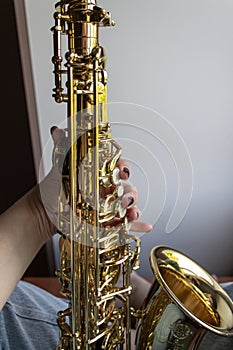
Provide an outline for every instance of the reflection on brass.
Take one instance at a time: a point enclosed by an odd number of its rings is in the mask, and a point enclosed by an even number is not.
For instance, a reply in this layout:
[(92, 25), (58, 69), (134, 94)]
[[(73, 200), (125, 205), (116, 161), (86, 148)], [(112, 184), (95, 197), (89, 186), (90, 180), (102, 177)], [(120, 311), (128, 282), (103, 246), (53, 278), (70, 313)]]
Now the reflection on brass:
[(152, 249), (150, 258), (151, 266), (155, 276), (155, 281), (142, 307), (138, 322), (136, 345), (136, 349), (155, 350), (161, 349), (165, 350), (176, 349), (193, 350), (198, 349), (198, 345), (206, 331), (208, 330), (222, 336), (233, 336), (233, 304), (230, 298), (210, 274), (194, 261), (185, 255), (174, 249), (167, 247), (161, 247), (159, 246)]
[(213, 306), (210, 302), (209, 298), (197, 287), (190, 280), (180, 273), (173, 269), (165, 266), (163, 268), (161, 265), (160, 272), (161, 270), (161, 275), (166, 282), (168, 286), (175, 295), (185, 307), (197, 317), (201, 319), (205, 322), (211, 325), (216, 326), (220, 326), (220, 318), (218, 314)]
[[(162, 343), (162, 349), (194, 349), (204, 328), (227, 336), (232, 334), (232, 304), (223, 291), (206, 272), (181, 254), (168, 248), (153, 248), (151, 256), (151, 265), (157, 279), (143, 305), (142, 310), (132, 310), (130, 304), (131, 285), (130, 276), (132, 270), (139, 267), (140, 240), (135, 236), (130, 235), (125, 209), (120, 205), (123, 188), (116, 162), (121, 155), (121, 148), (112, 138), (107, 112), (107, 74), (105, 68), (106, 57), (104, 49), (99, 45), (99, 28), (114, 25), (109, 12), (97, 6), (96, 0), (61, 0), (56, 4), (55, 23), (53, 28), (54, 50), (52, 61), (54, 65), (55, 85), (53, 96), (56, 102), (67, 104), (67, 127), (62, 131), (63, 137), (55, 147), (52, 160), (62, 174), (62, 182), (59, 197), (59, 219), (58, 230), (62, 236), (60, 241), (61, 257), (60, 270), (56, 272), (60, 279), (62, 293), (69, 301), (69, 308), (58, 313), (58, 324), (60, 328), (60, 336), (58, 350), (131, 350), (131, 313), (138, 318), (137, 338), (136, 345), (138, 350), (150, 349), (159, 350)], [(65, 55), (61, 48), (67, 47)], [(186, 267), (191, 264), (194, 269)]]
[[(62, 173), (63, 177), (59, 198), (59, 231), (62, 235), (60, 242), (61, 256), (60, 270), (56, 272), (60, 280), (63, 295), (70, 300), (69, 309), (58, 312), (58, 323), (60, 330), (59, 350), (76, 349), (85, 350), (110, 349), (131, 349), (130, 296), (131, 292), (130, 275), (133, 269), (137, 268), (140, 245), (139, 238), (129, 235), (126, 211), (121, 205), (121, 197), (123, 193), (123, 187), (118, 168), (116, 166), (121, 153), (121, 148), (112, 138), (107, 113), (107, 73), (105, 69), (106, 58), (104, 49), (99, 45), (99, 27), (110, 26), (114, 24), (109, 13), (96, 5), (96, 0), (62, 0), (56, 4), (55, 25), (52, 29), (54, 37), (54, 54), (52, 61), (54, 65), (55, 85), (53, 97), (59, 103), (67, 103), (67, 128), (63, 130), (63, 139), (56, 145), (53, 155), (53, 161)], [(63, 55), (62, 46), (69, 48)], [(120, 305), (115, 304), (119, 298)], [(117, 220), (118, 224), (111, 224)]]

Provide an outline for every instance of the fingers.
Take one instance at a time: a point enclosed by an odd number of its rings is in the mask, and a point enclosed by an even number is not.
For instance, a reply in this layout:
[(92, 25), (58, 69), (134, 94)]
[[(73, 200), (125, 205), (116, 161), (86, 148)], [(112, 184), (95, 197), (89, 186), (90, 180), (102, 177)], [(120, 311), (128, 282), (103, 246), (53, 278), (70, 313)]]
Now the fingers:
[[(128, 180), (128, 179), (130, 175), (130, 169), (129, 165), (124, 159), (120, 158), (117, 162), (116, 166), (119, 168), (120, 172), (120, 176), (122, 180)], [(54, 143), (54, 145), (56, 145), (63, 139), (64, 135), (64, 130), (60, 129), (56, 126), (52, 126), (50, 130)]]
[(52, 128), (51, 126), (50, 132), (52, 136), (54, 143), (54, 145), (57, 145), (61, 139), (62, 139), (64, 135), (64, 131), (55, 126), (53, 126)]
[(127, 217), (130, 224), (130, 231), (139, 232), (148, 232), (152, 231), (153, 227), (150, 223), (139, 221), (139, 219), (141, 215), (141, 211), (135, 206), (133, 207), (128, 209), (127, 212)]
[[(120, 176), (121, 180), (128, 180), (128, 179), (130, 175), (130, 169), (129, 165), (125, 160), (120, 158), (117, 162), (116, 165), (116, 166), (120, 171)], [(113, 193), (115, 186), (116, 185), (112, 185), (108, 187), (103, 187), (101, 190), (101, 196), (104, 197), (109, 194)], [(134, 198), (134, 194), (130, 194), (132, 198), (127, 200), (126, 196), (124, 199), (124, 208), (126, 208), (130, 202), (131, 200), (131, 205), (133, 204)], [(126, 186), (124, 183), (124, 187)], [(125, 193), (125, 188), (124, 191)], [(129, 188), (128, 191), (129, 193)], [(128, 197), (130, 196), (129, 194)]]
[[(135, 206), (138, 202), (138, 193), (135, 187), (129, 184), (124, 184), (124, 193), (122, 197), (122, 207), (127, 209), (127, 217), (130, 224), (130, 230), (137, 232), (148, 232), (152, 230), (152, 225), (146, 222), (143, 222), (138, 220), (141, 214), (140, 210)], [(120, 178), (123, 180), (128, 180), (130, 176), (130, 167), (128, 163), (124, 159), (120, 158), (117, 162), (116, 166), (120, 169)], [(64, 137), (64, 130), (60, 129), (54, 125), (50, 130), (54, 143), (55, 147), (59, 145)], [(103, 188), (103, 197), (110, 193), (113, 191), (113, 187)], [(114, 219), (111, 225), (117, 225), (122, 220), (118, 219)]]
[(132, 221), (130, 227), (130, 231), (137, 232), (148, 232), (152, 231), (153, 227), (150, 223), (145, 222), (141, 221)]
[[(139, 232), (148, 232), (152, 231), (153, 227), (150, 223), (144, 222), (139, 220), (141, 213), (141, 211), (137, 208), (136, 204), (138, 203), (138, 193), (136, 188), (130, 184), (126, 183), (125, 185), (124, 183), (124, 193), (122, 199), (122, 204), (123, 208), (127, 209), (127, 217), (130, 224), (130, 231)], [(128, 164), (124, 160), (120, 159), (117, 164), (119, 168), (120, 167), (129, 169)]]
[(127, 218), (129, 222), (135, 221), (138, 220), (141, 214), (140, 210), (135, 206), (136, 207), (129, 208), (127, 211)]
[[(138, 202), (138, 193), (135, 187), (129, 184), (124, 184), (124, 194), (122, 198), (122, 206), (127, 209), (127, 216), (128, 220), (130, 223), (130, 231), (139, 232), (149, 232), (152, 230), (153, 226), (149, 223), (141, 221), (138, 220), (141, 214), (140, 210), (135, 206)], [(120, 170), (120, 175), (122, 180), (128, 180), (128, 179), (130, 175), (130, 169), (129, 165), (124, 159), (120, 158), (117, 163), (117, 166)]]
[(137, 204), (138, 200), (138, 193), (136, 189), (136, 188), (129, 184), (124, 184), (124, 193), (122, 197), (122, 204), (123, 208), (127, 209), (131, 208)]
[(130, 175), (130, 169), (129, 165), (124, 159), (120, 158), (117, 162), (116, 166), (120, 169), (120, 176), (122, 180), (128, 180), (128, 179)]

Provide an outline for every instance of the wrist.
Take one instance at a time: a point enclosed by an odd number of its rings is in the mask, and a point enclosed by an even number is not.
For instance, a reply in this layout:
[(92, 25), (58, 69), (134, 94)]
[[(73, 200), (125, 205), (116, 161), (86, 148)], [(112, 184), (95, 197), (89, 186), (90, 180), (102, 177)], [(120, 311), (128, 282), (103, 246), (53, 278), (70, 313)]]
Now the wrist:
[(32, 189), (27, 195), (26, 193), (26, 197), (28, 204), (29, 211), (30, 211), (32, 216), (32, 220), (35, 220), (35, 228), (36, 226), (38, 236), (42, 239), (42, 243), (44, 243), (49, 239), (53, 236), (52, 235), (56, 233), (56, 227), (52, 222), (49, 217), (45, 208), (43, 202), (41, 198), (41, 194), (39, 185), (38, 185)]

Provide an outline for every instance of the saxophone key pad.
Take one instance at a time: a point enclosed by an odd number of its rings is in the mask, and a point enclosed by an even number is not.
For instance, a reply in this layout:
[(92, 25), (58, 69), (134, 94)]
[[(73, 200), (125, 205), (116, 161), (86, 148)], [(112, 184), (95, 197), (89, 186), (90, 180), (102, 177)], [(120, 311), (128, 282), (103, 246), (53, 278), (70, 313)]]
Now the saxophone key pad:
[(116, 167), (113, 171), (112, 174), (112, 181), (114, 185), (116, 185), (120, 184), (121, 181), (120, 176), (120, 169)]

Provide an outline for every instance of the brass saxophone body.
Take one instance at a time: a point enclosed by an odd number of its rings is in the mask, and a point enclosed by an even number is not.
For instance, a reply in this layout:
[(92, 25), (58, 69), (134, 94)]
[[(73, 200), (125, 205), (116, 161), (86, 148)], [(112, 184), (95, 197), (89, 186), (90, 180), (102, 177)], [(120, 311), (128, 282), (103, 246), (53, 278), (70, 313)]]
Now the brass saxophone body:
[(147, 297), (143, 303), (137, 329), (136, 346), (136, 350), (198, 350), (203, 337), (208, 330), (220, 336), (233, 337), (233, 304), (231, 299), (223, 289), (209, 273), (192, 259), (184, 254), (172, 248), (164, 246), (156, 246), (151, 250), (150, 261), (155, 278)]
[[(104, 49), (99, 45), (99, 27), (114, 25), (109, 13), (96, 5), (96, 0), (62, 0), (56, 4), (54, 35), (54, 54), (53, 58), (55, 79), (54, 97), (57, 102), (67, 103), (67, 127), (63, 130), (64, 138), (54, 149), (54, 159), (62, 173), (62, 183), (59, 199), (59, 230), (62, 234), (61, 243), (61, 267), (58, 273), (63, 293), (70, 302), (68, 309), (58, 312), (58, 324), (60, 328), (60, 338), (58, 350), (131, 350), (131, 314), (138, 318), (136, 346), (137, 350), (197, 349), (199, 341), (206, 330), (210, 330), (220, 335), (231, 336), (233, 332), (233, 304), (228, 296), (206, 271), (179, 252), (166, 247), (155, 247), (151, 254), (151, 264), (156, 280), (140, 311), (132, 311), (130, 304), (131, 285), (130, 280), (131, 271), (139, 266), (140, 240), (129, 234), (126, 210), (122, 208), (120, 199), (123, 194), (123, 188), (116, 165), (121, 153), (120, 147), (112, 138), (107, 115), (107, 78)], [(62, 54), (62, 37), (67, 38), (68, 46), (64, 62)], [(170, 318), (169, 309), (173, 316)], [(117, 220), (118, 224), (112, 225)]]
[[(63, 294), (71, 301), (68, 310), (59, 312), (58, 321), (61, 332), (59, 349), (123, 349), (124, 343), (127, 349), (131, 349), (130, 340), (130, 273), (137, 264), (140, 243), (138, 239), (129, 235), (126, 210), (122, 208), (120, 199), (123, 194), (123, 188), (116, 163), (122, 153), (119, 145), (112, 139), (107, 114), (107, 74), (105, 70), (105, 56), (103, 48), (99, 44), (98, 32), (100, 26), (109, 26), (113, 24), (110, 14), (96, 5), (94, 0), (65, 0), (58, 3), (55, 15), (54, 38), (54, 50), (55, 82), (54, 97), (57, 102), (67, 102), (67, 128), (64, 132), (66, 141), (56, 147), (54, 154), (55, 162), (61, 163), (61, 155), (66, 154), (62, 168), (63, 180), (59, 202), (59, 229), (63, 235), (61, 242), (61, 268), (59, 273)], [(65, 56), (66, 62), (62, 67), (61, 35), (68, 37), (68, 50)], [(123, 277), (121, 285), (115, 285), (121, 273)], [(117, 218), (120, 224), (112, 226), (111, 222)], [(63, 76), (65, 77), (67, 91), (64, 93)], [(133, 238), (136, 243), (133, 251), (130, 242)], [(116, 307), (116, 299), (121, 300), (122, 306)]]

